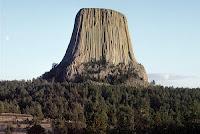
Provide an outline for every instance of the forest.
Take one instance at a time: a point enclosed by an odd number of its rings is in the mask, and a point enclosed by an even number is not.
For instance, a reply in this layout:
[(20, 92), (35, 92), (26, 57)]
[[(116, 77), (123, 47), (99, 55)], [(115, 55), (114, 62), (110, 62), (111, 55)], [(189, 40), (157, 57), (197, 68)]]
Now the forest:
[[(34, 115), (35, 123), (37, 123), (44, 118), (48, 118), (52, 119), (53, 125), (53, 133), (58, 134), (85, 133), (89, 134), (96, 133), (105, 134), (103, 133), (116, 134), (128, 134), (132, 133), (137, 134), (169, 134), (178, 133), (189, 134), (187, 133), (195, 134), (200, 133), (200, 90), (198, 87), (194, 89), (184, 88), (165, 87), (160, 85), (150, 85), (147, 87), (134, 87), (122, 85), (110, 85), (101, 83), (97, 84), (89, 82), (81, 83), (74, 83), (64, 82), (62, 83), (50, 82), (49, 82), (40, 78), (26, 81), (25, 80), (17, 81), (0, 81), (0, 113), (5, 112), (22, 113)], [(70, 124), (69, 122), (74, 122)]]

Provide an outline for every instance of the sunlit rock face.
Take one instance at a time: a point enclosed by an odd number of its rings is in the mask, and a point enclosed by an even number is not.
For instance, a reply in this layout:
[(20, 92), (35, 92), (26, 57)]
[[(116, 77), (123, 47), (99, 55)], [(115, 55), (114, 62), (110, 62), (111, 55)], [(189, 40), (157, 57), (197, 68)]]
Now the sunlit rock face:
[(50, 80), (60, 81), (64, 81), (79, 82), (90, 80), (95, 81), (107, 82), (111, 84), (118, 83), (124, 83), (147, 82), (147, 76), (144, 67), (140, 64), (137, 63), (133, 53), (133, 51), (128, 29), (127, 21), (125, 16), (119, 12), (108, 9), (89, 8), (85, 8), (80, 10), (76, 16), (74, 28), (68, 48), (65, 55), (60, 64), (53, 68), (51, 71), (44, 74), (43, 78)]

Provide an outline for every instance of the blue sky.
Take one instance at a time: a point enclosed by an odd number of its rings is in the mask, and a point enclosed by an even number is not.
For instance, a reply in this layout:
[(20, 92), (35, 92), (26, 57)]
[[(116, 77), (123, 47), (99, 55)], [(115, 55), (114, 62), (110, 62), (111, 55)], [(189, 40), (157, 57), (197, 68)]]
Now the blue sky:
[(121, 12), (126, 15), (128, 20), (129, 30), (131, 37), (135, 54), (137, 61), (144, 65), (149, 75), (150, 80), (155, 79), (158, 84), (189, 87), (200, 87), (200, 52), (200, 1), (196, 0), (122, 0), (40, 0), (0, 0), (0, 80), (25, 79), (31, 79), (34, 77), (38, 77), (46, 71), (50, 70), (52, 63), (59, 63), (64, 55), (68, 45), (72, 33), (75, 16), (79, 9), (89, 7), (110, 8)]

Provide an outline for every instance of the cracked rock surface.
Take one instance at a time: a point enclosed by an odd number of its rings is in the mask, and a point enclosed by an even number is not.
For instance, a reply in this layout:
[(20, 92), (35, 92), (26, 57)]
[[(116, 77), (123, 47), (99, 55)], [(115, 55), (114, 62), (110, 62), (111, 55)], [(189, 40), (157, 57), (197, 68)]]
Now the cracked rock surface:
[(84, 8), (79, 11), (76, 16), (75, 21), (74, 27), (70, 42), (68, 48), (64, 57), (60, 63), (42, 76), (45, 79), (49, 80), (53, 80), (61, 82), (63, 81), (80, 82), (89, 80), (105, 82), (112, 84), (119, 83), (131, 83), (140, 82), (144, 83), (148, 81), (147, 75), (144, 68), (141, 64), (138, 64), (134, 56), (131, 42), (128, 30), (128, 26), (127, 21), (125, 16), (119, 12), (108, 9), (90, 8)]

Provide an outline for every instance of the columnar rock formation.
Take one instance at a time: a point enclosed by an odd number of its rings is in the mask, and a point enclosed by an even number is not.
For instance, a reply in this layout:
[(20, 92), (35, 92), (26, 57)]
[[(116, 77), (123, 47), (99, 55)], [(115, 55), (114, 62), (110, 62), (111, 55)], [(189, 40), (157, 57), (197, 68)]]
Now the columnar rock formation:
[(74, 29), (72, 35), (68, 48), (65, 55), (60, 64), (53, 68), (51, 71), (44, 74), (43, 78), (50, 80), (63, 81), (67, 81), (78, 82), (88, 80), (102, 81), (110, 83), (116, 82), (117, 83), (131, 83), (137, 81), (147, 82), (147, 76), (144, 67), (140, 64), (137, 63), (133, 53), (132, 46), (128, 30), (127, 21), (124, 15), (118, 12), (112, 10), (106, 9), (89, 8), (85, 8), (80, 10), (77, 15), (75, 21)]
[(99, 9), (81, 9), (77, 15), (74, 29), (70, 44), (66, 54), (63, 60), (64, 62), (72, 59), (76, 59), (80, 62), (88, 62), (92, 60), (100, 60), (103, 56), (110, 63), (116, 64), (123, 63), (127, 64), (131, 61), (135, 61), (134, 56), (132, 52), (131, 43), (129, 36), (127, 24), (127, 22), (124, 16), (118, 12), (112, 11), (113, 10)]

